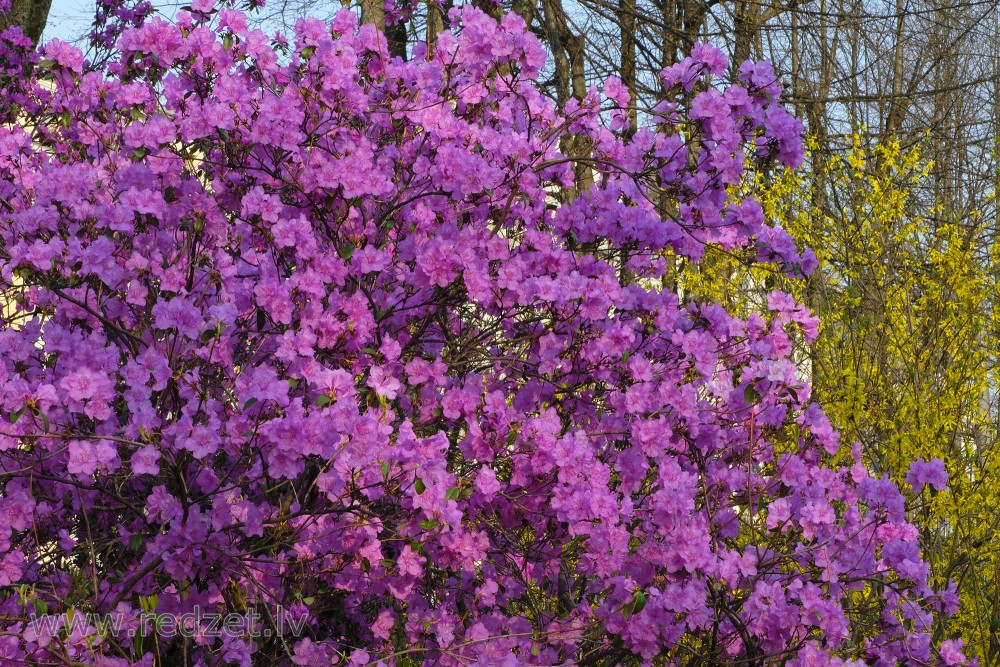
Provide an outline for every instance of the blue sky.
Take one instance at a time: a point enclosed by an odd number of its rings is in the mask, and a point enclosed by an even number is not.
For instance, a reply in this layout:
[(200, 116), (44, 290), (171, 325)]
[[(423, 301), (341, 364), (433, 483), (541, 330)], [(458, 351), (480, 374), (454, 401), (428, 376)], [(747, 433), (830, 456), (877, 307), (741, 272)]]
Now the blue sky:
[(46, 41), (57, 38), (67, 41), (73, 41), (84, 35), (87, 31), (93, 18), (93, 12), (94, 4), (93, 0), (53, 0), (47, 25), (42, 40)]
[[(77, 42), (88, 33), (94, 17), (95, 0), (52, 0), (51, 9), (45, 31), (42, 38), (42, 42), (57, 38), (69, 42)], [(171, 16), (178, 7), (189, 4), (189, 0), (153, 0), (153, 5)]]

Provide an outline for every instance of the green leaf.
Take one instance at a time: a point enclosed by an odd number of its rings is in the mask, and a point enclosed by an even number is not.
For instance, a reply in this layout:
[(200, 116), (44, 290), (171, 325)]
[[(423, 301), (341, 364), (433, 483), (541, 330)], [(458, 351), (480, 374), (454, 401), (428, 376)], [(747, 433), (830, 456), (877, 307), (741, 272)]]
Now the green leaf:
[(744, 389), (744, 402), (750, 405), (755, 404), (759, 402), (761, 397), (759, 393), (753, 385), (749, 383)]
[(642, 611), (646, 604), (647, 600), (647, 594), (642, 589), (634, 591), (633, 600), (631, 607), (624, 610), (624, 615), (627, 617), (637, 614)]
[(333, 403), (332, 399), (329, 395), (323, 394), (318, 396), (315, 400), (315, 405), (319, 407), (325, 407)]
[(246, 401), (243, 406), (243, 410), (245, 411), (259, 401), (256, 397), (252, 397)]
[(43, 425), (43, 429), (44, 433), (50, 433), (50, 423), (48, 418), (46, 414), (42, 411), (36, 408), (35, 411), (37, 415), (41, 418)]
[(142, 536), (138, 534), (132, 534), (129, 541), (129, 546), (132, 551), (138, 552), (142, 546), (143, 540)]
[(357, 247), (357, 246), (351, 243), (349, 243), (339, 248), (338, 252), (341, 257), (345, 260), (349, 260), (352, 256)]
[(35, 610), (36, 615), (42, 616), (48, 612), (48, 607), (45, 601), (36, 597), (33, 601), (33, 605)]
[(419, 525), (421, 529), (429, 531), (432, 530), (438, 526), (438, 521), (431, 519), (426, 519), (419, 522)]
[(24, 412), (26, 408), (22, 408), (15, 412), (10, 413), (8, 419), (11, 424), (15, 424), (19, 419)]
[(312, 57), (316, 50), (316, 46), (308, 46), (299, 51), (302, 58), (307, 60)]
[(390, 465), (385, 461), (380, 462), (380, 467), (381, 473), (383, 477), (387, 477), (390, 470)]
[(460, 497), (461, 493), (460, 489), (456, 487), (453, 487), (448, 489), (445, 495), (445, 500), (452, 500), (457, 501)]
[(423, 493), (426, 489), (425, 485), (421, 478), (416, 477), (414, 483), (414, 489), (418, 495)]

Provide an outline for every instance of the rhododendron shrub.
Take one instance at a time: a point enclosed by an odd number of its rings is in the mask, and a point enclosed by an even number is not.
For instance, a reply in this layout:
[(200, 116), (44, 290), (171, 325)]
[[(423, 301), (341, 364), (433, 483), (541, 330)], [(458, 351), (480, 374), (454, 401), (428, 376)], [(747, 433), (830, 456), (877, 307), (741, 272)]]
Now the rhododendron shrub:
[[(726, 663), (962, 663), (961, 642), (931, 645), (931, 614), (949, 610), (953, 596), (932, 590), (900, 492), (859, 465), (833, 465), (840, 443), (790, 358), (793, 337), (815, 335), (815, 321), (787, 295), (773, 293), (767, 310), (740, 321), (715, 304), (684, 303), (664, 284), (679, 262), (697, 262), (707, 243), (798, 276), (816, 264), (742, 192), (747, 165), (801, 161), (800, 124), (782, 107), (774, 73), (766, 63), (744, 63), (733, 86), (721, 86), (726, 58), (705, 45), (662, 75), (673, 96), (625, 140), (627, 92), (614, 81), (559, 111), (532, 86), (545, 54), (515, 14), (498, 23), (471, 6), (453, 10), (453, 29), (407, 62), (389, 59), (384, 37), (345, 10), (331, 24), (302, 19), (286, 54), (235, 11), (181, 13), (176, 26), (154, 18), (124, 32), (105, 71), (89, 71), (77, 49), (52, 41), (17, 91), (0, 136), (0, 280), (6, 292), (0, 336), (3, 426), (0, 431), (0, 655), (4, 664), (195, 665), (574, 665)], [(258, 615), (258, 632), (169, 636), (141, 623), (145, 615), (181, 615), (195, 610)], [(69, 623), (87, 613), (111, 615), (132, 632)], [(586, 157), (559, 152), (567, 135), (586, 140)], [(40, 626), (31, 619), (69, 612), (61, 626)], [(283, 631), (280, 613), (303, 624), (297, 633)], [(941, 470), (928, 463), (921, 475), (939, 486)]]

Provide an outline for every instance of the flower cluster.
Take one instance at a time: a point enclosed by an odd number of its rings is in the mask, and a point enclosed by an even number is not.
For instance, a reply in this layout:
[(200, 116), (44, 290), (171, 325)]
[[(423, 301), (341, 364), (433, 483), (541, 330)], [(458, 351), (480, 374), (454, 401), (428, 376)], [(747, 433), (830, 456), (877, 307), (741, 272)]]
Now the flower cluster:
[[(840, 442), (790, 359), (794, 337), (815, 334), (815, 321), (785, 294), (772, 295), (768, 310), (741, 321), (714, 304), (684, 302), (666, 286), (678, 260), (697, 262), (708, 243), (800, 275), (816, 264), (748, 198), (738, 198), (748, 164), (801, 160), (800, 124), (780, 105), (780, 90), (767, 63), (743, 64), (733, 85), (720, 87), (726, 58), (706, 45), (662, 74), (674, 95), (656, 110), (655, 123), (623, 137), (604, 124), (628, 95), (613, 83), (557, 110), (533, 85), (545, 53), (514, 13), (497, 22), (470, 5), (451, 10), (455, 28), (405, 61), (389, 58), (385, 37), (344, 10), (330, 23), (300, 19), (288, 59), (236, 10), (202, 11), (197, 2), (173, 24), (154, 18), (124, 30), (106, 72), (87, 69), (79, 51), (57, 42), (47, 46), (31, 80), (20, 83), (17, 121), (0, 128), (0, 285), (6, 292), (0, 328), (0, 663), (152, 665), (157, 656), (182, 653), (189, 664), (589, 665), (674, 663), (927, 664), (939, 654), (931, 641), (932, 614), (950, 609), (951, 597), (932, 591), (898, 488), (855, 465), (832, 464)], [(195, 608), (231, 614), (280, 606), (305, 619), (303, 635), (123, 639), (99, 632), (27, 632), (31, 613), (183, 614)], [(962, 664), (961, 643), (945, 642), (939, 655), (948, 665)], [(569, 135), (589, 146), (585, 157), (560, 151)], [(914, 477), (938, 485), (939, 471), (930, 467)]]

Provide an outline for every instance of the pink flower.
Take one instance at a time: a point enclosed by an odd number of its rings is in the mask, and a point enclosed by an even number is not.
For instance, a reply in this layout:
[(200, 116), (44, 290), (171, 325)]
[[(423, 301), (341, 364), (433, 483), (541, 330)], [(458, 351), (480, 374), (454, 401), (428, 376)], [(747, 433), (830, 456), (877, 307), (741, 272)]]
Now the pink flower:
[(729, 65), (728, 60), (721, 50), (713, 45), (704, 43), (697, 43), (692, 48), (690, 57), (696, 62), (705, 66), (714, 75), (718, 77), (724, 76)]
[(938, 491), (946, 491), (948, 484), (948, 473), (943, 462), (936, 458), (925, 462), (921, 457), (911, 464), (905, 480), (916, 492), (921, 491), (924, 486), (929, 484)]
[(0, 586), (9, 586), (18, 581), (22, 575), (24, 560), (24, 555), (22, 551), (18, 550), (13, 550), (6, 554), (0, 562)]
[(67, 471), (72, 474), (83, 476), (90, 476), (97, 470), (98, 461), (94, 452), (94, 447), (91, 442), (83, 440), (71, 440), (68, 445), (68, 456)]
[(308, 638), (304, 638), (296, 643), (294, 653), (292, 660), (293, 664), (305, 667), (326, 667), (331, 664), (331, 658), (325, 646), (316, 643)]
[(606, 96), (617, 104), (622, 107), (627, 107), (630, 100), (630, 94), (628, 88), (623, 85), (620, 79), (612, 76), (607, 79), (603, 86), (603, 91)]
[(81, 50), (58, 39), (53, 39), (46, 44), (44, 48), (45, 56), (55, 61), (60, 65), (78, 74), (82, 73), (84, 61), (84, 57)]
[(158, 474), (160, 469), (158, 462), (160, 455), (154, 446), (146, 446), (134, 452), (130, 460), (131, 469), (134, 474), (149, 474), (153, 475)]
[(396, 622), (396, 616), (392, 611), (386, 610), (382, 610), (376, 619), (371, 628), (373, 635), (384, 641), (390, 639), (392, 630)]
[[(712, 247), (797, 278), (816, 265), (815, 256), (765, 216), (751, 177), (774, 159), (791, 166), (802, 159), (801, 125), (782, 105), (773, 67), (763, 62), (739, 66), (740, 86), (724, 86), (726, 58), (707, 44), (662, 73), (670, 99), (628, 133), (630, 93), (616, 78), (557, 108), (534, 81), (546, 53), (519, 15), (507, 11), (499, 22), (469, 2), (454, 8), (438, 41), (392, 56), (387, 38), (346, 8), (331, 22), (302, 18), (287, 52), (222, 3), (197, 0), (174, 23), (146, 16), (145, 2), (103, 2), (105, 71), (83, 71), (79, 52), (55, 41), (46, 68), (0, 57), (0, 94), (25, 118), (0, 125), (0, 282), (20, 281), (0, 320), (0, 403), (8, 425), (0, 435), (0, 589), (22, 584), (36, 603), (63, 599), (84, 580), (125, 615), (182, 613), (196, 605), (239, 613), (287, 599), (302, 626), (282, 638), (232, 632), (220, 639), (187, 622), (193, 641), (158, 635), (164, 656), (186, 648), (190, 663), (366, 664), (399, 656), (472, 665), (558, 664), (586, 654), (650, 662), (696, 644), (706, 663), (786, 662), (795, 667), (868, 661), (931, 663), (931, 628), (958, 604), (955, 590), (935, 593), (901, 494), (889, 478), (873, 480), (863, 464), (837, 458), (839, 437), (801, 379), (793, 328), (815, 336), (817, 320), (784, 292), (744, 304), (745, 317), (668, 289)], [(52, 659), (18, 614), (0, 614), (0, 664), (33, 664)], [(67, 657), (125, 667), (126, 660), (84, 620), (65, 632)], [(864, 616), (866, 644), (843, 643), (859, 613), (849, 597), (865, 586), (882, 591), (887, 613)], [(944, 464), (918, 461), (907, 478), (913, 487), (945, 488)], [(405, 3), (386, 2), (388, 24), (413, 20)], [(960, 665), (961, 645), (945, 642), (940, 661)], [(567, 149), (586, 146), (586, 184)]]
[(111, 382), (107, 375), (88, 368), (80, 368), (62, 379), (59, 383), (60, 388), (67, 392), (68, 397), (72, 400), (81, 402), (101, 398), (110, 394)]
[(966, 664), (966, 658), (963, 651), (964, 641), (960, 639), (955, 640), (946, 640), (941, 643), (939, 651), (942, 659), (947, 666), (952, 667)]
[(423, 566), (427, 559), (414, 552), (408, 544), (403, 549), (397, 560), (397, 566), (401, 575), (407, 576), (420, 577), (423, 573)]
[(369, 377), (366, 384), (374, 390), (377, 395), (391, 400), (396, 398), (403, 385), (393, 376), (389, 374), (380, 366), (376, 366), (371, 369)]
[(489, 466), (483, 466), (477, 475), (475, 483), (476, 487), (482, 495), (484, 500), (489, 501), (493, 500), (497, 493), (504, 488), (497, 478), (495, 473)]

